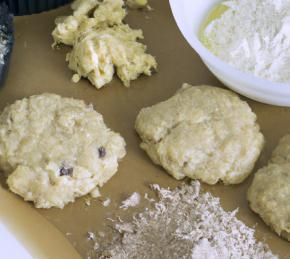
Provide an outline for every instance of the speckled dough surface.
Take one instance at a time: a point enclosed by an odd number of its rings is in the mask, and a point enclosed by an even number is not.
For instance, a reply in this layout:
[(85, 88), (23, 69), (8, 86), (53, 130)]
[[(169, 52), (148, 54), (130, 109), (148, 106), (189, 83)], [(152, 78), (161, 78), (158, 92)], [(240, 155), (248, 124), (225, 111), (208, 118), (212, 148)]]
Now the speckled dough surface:
[(69, 98), (63, 98), (54, 94), (42, 94), (19, 100), (13, 104), (6, 107), (0, 117), (0, 167), (8, 176), (7, 182), (10, 189), (28, 201), (33, 201), (38, 208), (63, 207), (69, 202), (73, 202), (75, 198), (90, 193), (94, 195), (98, 195), (98, 186), (102, 186), (106, 182), (116, 173), (119, 161), (125, 154), (125, 142), (120, 135), (111, 131), (104, 123), (102, 115), (96, 112), (91, 105), (87, 105), (82, 101)]
[(290, 135), (285, 135), (280, 141), (273, 153), (269, 165), (259, 170), (255, 175), (253, 182), (248, 191), (248, 199), (252, 210), (259, 214), (266, 224), (272, 227), (277, 234), (290, 241), (290, 206), (289, 202), (290, 198)]
[(191, 86), (185, 83), (180, 91), (168, 100), (147, 108), (142, 109), (137, 118), (135, 127), (142, 140), (141, 146), (155, 163), (163, 166), (167, 172), (177, 179), (181, 179), (187, 176), (193, 179), (199, 179), (209, 184), (215, 184), (220, 180), (227, 184), (236, 184), (242, 182), (250, 173), (263, 147), (264, 139), (256, 122), (256, 116), (251, 110), (247, 103), (241, 100), (237, 95), (230, 91), (215, 87), (209, 86)]

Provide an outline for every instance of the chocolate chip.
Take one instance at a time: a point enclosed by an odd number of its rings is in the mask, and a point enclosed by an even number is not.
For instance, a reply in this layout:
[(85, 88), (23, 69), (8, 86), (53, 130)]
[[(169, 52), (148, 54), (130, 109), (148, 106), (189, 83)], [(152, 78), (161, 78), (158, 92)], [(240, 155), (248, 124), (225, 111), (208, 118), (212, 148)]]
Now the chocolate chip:
[(73, 169), (72, 167), (68, 168), (66, 167), (61, 167), (60, 170), (59, 174), (61, 175), (59, 176), (72, 176), (73, 174)]
[(104, 147), (100, 147), (99, 149), (98, 147), (99, 157), (100, 158), (101, 158), (105, 157), (106, 153), (106, 149)]

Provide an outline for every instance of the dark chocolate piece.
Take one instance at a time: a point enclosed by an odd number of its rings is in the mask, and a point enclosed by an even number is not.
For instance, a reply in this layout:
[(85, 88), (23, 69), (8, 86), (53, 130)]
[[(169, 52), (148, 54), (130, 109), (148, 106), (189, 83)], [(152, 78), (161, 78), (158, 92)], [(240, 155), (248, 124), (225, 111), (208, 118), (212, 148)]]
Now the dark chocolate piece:
[(98, 148), (99, 156), (99, 158), (101, 158), (105, 157), (106, 153), (106, 149), (102, 146), (103, 147)]
[(72, 176), (73, 174), (73, 168), (71, 167), (69, 168), (65, 167), (61, 167), (59, 172), (60, 176)]

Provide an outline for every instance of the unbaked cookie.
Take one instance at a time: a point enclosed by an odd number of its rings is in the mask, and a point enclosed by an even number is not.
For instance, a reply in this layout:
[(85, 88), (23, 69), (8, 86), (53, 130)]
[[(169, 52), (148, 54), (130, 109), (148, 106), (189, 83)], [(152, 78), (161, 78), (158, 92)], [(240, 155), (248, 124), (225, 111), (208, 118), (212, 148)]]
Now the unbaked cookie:
[(125, 142), (123, 138), (106, 127), (102, 115), (96, 112), (91, 105), (86, 105), (83, 101), (70, 98), (63, 98), (54, 94), (42, 94), (19, 100), (13, 104), (6, 107), (0, 117), (0, 167), (8, 177), (7, 182), (10, 189), (28, 201), (34, 201), (36, 208), (64, 207), (67, 203), (72, 202), (78, 197), (85, 195), (89, 193), (94, 194), (98, 193), (97, 188), (105, 183), (116, 173), (118, 166), (118, 161), (125, 156)]
[(242, 182), (250, 173), (263, 147), (264, 139), (256, 122), (256, 116), (251, 110), (248, 104), (240, 99), (237, 95), (230, 91), (215, 87), (209, 86), (191, 86), (185, 83), (182, 88), (172, 97), (166, 101), (162, 102), (151, 107), (142, 109), (139, 114), (136, 121), (136, 129), (142, 140), (141, 148), (145, 150), (154, 163), (161, 165), (165, 168), (167, 172), (177, 179), (181, 179), (187, 176), (193, 179), (199, 179), (209, 184), (215, 184), (220, 180), (227, 184), (236, 184)]
[(275, 150), (273, 151), (271, 159), (271, 162), (277, 164), (281, 164), (290, 163), (290, 134), (288, 134), (281, 138)]
[(289, 202), (290, 198), (290, 135), (286, 135), (280, 140), (279, 144), (273, 153), (269, 164), (265, 167), (259, 170), (255, 175), (253, 182), (248, 191), (248, 198), (251, 208), (254, 212), (258, 213), (267, 225), (271, 226), (278, 235), (281, 236), (290, 241), (290, 206)]

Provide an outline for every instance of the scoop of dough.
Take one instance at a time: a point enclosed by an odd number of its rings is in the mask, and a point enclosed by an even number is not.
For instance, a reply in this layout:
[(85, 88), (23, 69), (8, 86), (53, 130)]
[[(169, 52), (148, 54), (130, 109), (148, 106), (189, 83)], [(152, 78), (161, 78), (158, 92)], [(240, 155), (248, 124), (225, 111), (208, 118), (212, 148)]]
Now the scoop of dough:
[[(73, 11), (73, 15), (77, 17), (86, 16), (88, 16), (90, 12), (92, 12), (95, 8), (99, 6), (100, 3), (99, 0), (75, 0), (71, 5), (71, 7)], [(106, 2), (110, 1), (111, 2), (115, 1), (116, 2), (123, 1), (121, 0), (103, 0)]]
[[(65, 17), (61, 17), (56, 20), (56, 27), (52, 33), (55, 43), (63, 43), (74, 47), (67, 57), (69, 64), (69, 68), (77, 73), (71, 78), (74, 83), (78, 82), (81, 76), (89, 79), (89, 81), (99, 89), (112, 80), (115, 70), (118, 76), (122, 81), (125, 86), (129, 87), (131, 80), (136, 80), (141, 73), (149, 76), (156, 70), (157, 64), (155, 58), (151, 55), (146, 53), (146, 46), (136, 40), (143, 39), (143, 35), (142, 30), (133, 30), (127, 25), (123, 24), (123, 20), (126, 15), (123, 0), (105, 0), (101, 2), (94, 0), (77, 0), (72, 5), (73, 15)], [(135, 2), (140, 4), (144, 2)]]
[(61, 43), (72, 46), (78, 29), (81, 22), (81, 19), (79, 19), (71, 15), (70, 16), (64, 17), (60, 17), (55, 21), (56, 25), (56, 27), (52, 33), (52, 35), (54, 39), (55, 44)]
[(141, 30), (133, 30), (127, 25), (119, 25), (119, 26), (99, 28), (99, 29), (89, 31), (77, 40), (72, 51), (72, 52), (67, 55), (67, 60), (69, 63), (69, 68), (76, 72), (81, 76), (89, 79), (91, 83), (99, 89), (100, 88), (112, 80), (115, 68), (118, 76), (127, 88), (130, 84), (130, 81), (137, 79), (140, 74), (144, 74), (150, 76), (153, 70), (156, 69), (157, 64), (154, 57), (146, 53), (146, 46), (141, 43), (137, 42), (137, 39), (142, 39), (143, 35)]
[(182, 88), (172, 97), (166, 101), (162, 102), (151, 107), (142, 109), (137, 118), (135, 127), (142, 140), (141, 146), (155, 163), (163, 166), (167, 172), (177, 179), (181, 179), (187, 176), (193, 179), (199, 179), (209, 184), (215, 184), (220, 180), (227, 184), (236, 184), (242, 182), (250, 173), (263, 147), (264, 139), (256, 122), (256, 116), (251, 110), (247, 103), (243, 101), (235, 94), (227, 90), (210, 86), (191, 86), (185, 83)]
[(126, 15), (126, 11), (124, 7), (124, 1), (122, 0), (104, 0), (98, 7), (94, 12), (93, 17), (95, 21), (100, 24), (110, 26), (121, 24)]
[(123, 138), (106, 127), (101, 114), (97, 113), (91, 105), (86, 105), (83, 101), (62, 97), (52, 94), (42, 94), (20, 100), (5, 108), (0, 117), (0, 167), (8, 176), (7, 182), (10, 189), (28, 201), (34, 201), (36, 208), (64, 207), (67, 203), (72, 202), (78, 197), (95, 192), (98, 186), (102, 186), (116, 173), (118, 166), (118, 161), (125, 156), (125, 143)]
[(258, 213), (267, 225), (271, 226), (277, 234), (282, 236), (290, 241), (290, 207), (289, 203), (290, 195), (290, 163), (280, 165), (276, 164), (269, 164), (268, 166), (261, 169), (256, 173), (253, 182), (248, 191), (248, 199), (250, 203), (250, 206), (254, 212)]
[(274, 150), (271, 158), (271, 162), (277, 164), (281, 164), (290, 163), (290, 134), (288, 134), (281, 138), (278, 145), (275, 150)]
[(52, 35), (56, 44), (61, 43), (72, 46), (75, 40), (79, 35), (83, 33), (84, 27), (87, 30), (92, 27), (97, 28), (103, 26), (111, 26), (119, 24), (122, 24), (122, 21), (126, 15), (126, 10), (123, 8), (124, 4), (123, 0), (105, 0), (102, 2), (95, 0), (78, 0), (72, 3), (72, 9), (74, 10), (73, 15), (62, 17), (57, 18), (55, 22), (57, 27), (53, 30)]
[(248, 199), (252, 210), (260, 215), (266, 224), (272, 227), (275, 232), (279, 235), (290, 241), (290, 202), (289, 204), (290, 196), (290, 135), (285, 135), (280, 141), (273, 153), (269, 164), (265, 167), (261, 169), (256, 173), (253, 181), (248, 191)]

